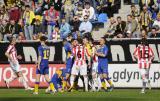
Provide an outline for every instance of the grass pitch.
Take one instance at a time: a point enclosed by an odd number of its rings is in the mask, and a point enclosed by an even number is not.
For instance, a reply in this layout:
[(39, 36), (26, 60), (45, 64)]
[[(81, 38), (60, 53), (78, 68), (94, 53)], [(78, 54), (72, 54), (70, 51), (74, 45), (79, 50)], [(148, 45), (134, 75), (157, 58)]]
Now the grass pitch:
[(57, 93), (53, 95), (49, 94), (45, 94), (45, 90), (43, 89), (42, 88), (39, 92), (39, 95), (33, 95), (31, 91), (26, 91), (23, 89), (0, 89), (0, 101), (160, 101), (160, 90), (147, 90), (149, 91), (145, 94), (140, 94), (140, 89), (116, 89), (112, 92), (81, 92), (79, 91), (71, 92)]

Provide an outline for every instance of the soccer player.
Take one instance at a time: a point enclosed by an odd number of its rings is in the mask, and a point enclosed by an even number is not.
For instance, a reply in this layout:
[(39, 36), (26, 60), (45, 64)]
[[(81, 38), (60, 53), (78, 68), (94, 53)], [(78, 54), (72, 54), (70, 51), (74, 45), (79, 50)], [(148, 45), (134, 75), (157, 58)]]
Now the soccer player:
[[(92, 86), (92, 91), (97, 91), (99, 91), (100, 89), (100, 84), (98, 78), (98, 56), (94, 53), (96, 53), (97, 49), (96, 45), (94, 45), (94, 41), (92, 38), (89, 42), (91, 46), (92, 50), (91, 56), (92, 58), (92, 69), (91, 67), (92, 71), (92, 81), (93, 79)], [(96, 85), (98, 88), (97, 90), (96, 89)]]
[(50, 81), (49, 76), (49, 63), (48, 61), (50, 53), (50, 49), (46, 44), (47, 37), (43, 36), (40, 37), (40, 42), (41, 44), (38, 48), (38, 54), (39, 52), (38, 57), (38, 62), (36, 72), (36, 79), (34, 93), (32, 94), (38, 94), (38, 91), (40, 80), (41, 75), (44, 75), (46, 81), (49, 83), (50, 87), (50, 93), (54, 93), (54, 86), (52, 82)]
[(69, 87), (70, 80), (69, 82), (70, 78), (69, 80), (70, 77), (72, 65), (73, 64), (72, 61), (72, 47), (71, 43), (70, 43), (65, 39), (63, 39), (63, 43), (66, 54), (66, 77), (64, 81), (64, 85), (66, 86), (66, 89), (68, 85)]
[(86, 58), (89, 62), (90, 64), (90, 60), (85, 48), (82, 44), (82, 39), (78, 39), (78, 44), (77, 46), (73, 48), (73, 52), (72, 52), (74, 57), (75, 57), (74, 63), (72, 68), (71, 75), (71, 79), (70, 77), (71, 81), (71, 86), (69, 90), (70, 91), (72, 90), (74, 83), (75, 78), (80, 72), (80, 76), (81, 74), (84, 78), (85, 88), (86, 93), (88, 90), (88, 80), (87, 73), (87, 69)]
[[(53, 84), (56, 91), (54, 92), (63, 92), (66, 85), (64, 83), (66, 76), (66, 69), (60, 69), (56, 71), (56, 72), (52, 77), (51, 81)], [(50, 88), (49, 86), (46, 90), (46, 93), (50, 92)]]
[(14, 37), (9, 37), (8, 39), (10, 43), (10, 44), (6, 52), (5, 53), (5, 54), (8, 59), (12, 70), (13, 70), (14, 74), (14, 76), (12, 76), (9, 80), (5, 80), (5, 82), (8, 88), (9, 88), (9, 83), (18, 78), (19, 78), (19, 80), (23, 85), (25, 88), (25, 90), (33, 90), (33, 88), (29, 87), (26, 81), (23, 76), (23, 74), (20, 68), (20, 66), (18, 60), (18, 59), (22, 59), (21, 55), (18, 55), (17, 57), (17, 51), (15, 47), (16, 43), (16, 38)]
[[(106, 42), (105, 38), (101, 38), (100, 41), (100, 47), (95, 54), (98, 56), (98, 73), (100, 76), (101, 81), (102, 85), (106, 92), (107, 91), (112, 91), (114, 86), (112, 83), (112, 82), (109, 77), (108, 68), (108, 57), (107, 59), (108, 53), (108, 48), (105, 44)], [(105, 80), (106, 81), (110, 84), (110, 89), (108, 90)]]
[(142, 38), (141, 43), (135, 50), (133, 54), (134, 56), (137, 60), (139, 67), (142, 79), (142, 86), (143, 84), (142, 88), (141, 93), (145, 93), (146, 85), (148, 85), (150, 90), (151, 88), (149, 77), (149, 72), (152, 61), (154, 58), (154, 54), (152, 50), (147, 43), (147, 39), (146, 38)]

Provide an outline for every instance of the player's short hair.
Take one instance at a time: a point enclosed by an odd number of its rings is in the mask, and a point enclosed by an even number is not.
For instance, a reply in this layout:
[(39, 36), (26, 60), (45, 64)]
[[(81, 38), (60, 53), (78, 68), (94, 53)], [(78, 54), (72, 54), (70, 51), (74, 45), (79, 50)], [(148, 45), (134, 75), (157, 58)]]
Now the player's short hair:
[(46, 41), (48, 38), (45, 36), (41, 36), (40, 39), (40, 41)]
[(147, 38), (143, 37), (141, 40), (141, 44), (146, 45), (148, 45)]
[(107, 41), (105, 37), (101, 37), (101, 39), (103, 39), (106, 44)]
[(81, 38), (78, 38), (77, 40), (79, 44), (82, 44), (83, 42)]
[(121, 16), (118, 16), (117, 19), (121, 19)]
[(71, 43), (77, 39), (73, 38), (71, 39)]

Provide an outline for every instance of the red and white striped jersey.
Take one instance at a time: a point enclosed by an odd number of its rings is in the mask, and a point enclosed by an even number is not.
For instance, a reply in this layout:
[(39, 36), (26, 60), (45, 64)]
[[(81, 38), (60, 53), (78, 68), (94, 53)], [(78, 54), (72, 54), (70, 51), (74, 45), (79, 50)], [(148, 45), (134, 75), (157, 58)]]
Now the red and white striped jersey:
[(138, 60), (139, 68), (149, 68), (151, 63), (151, 61), (154, 57), (154, 54), (152, 49), (148, 46), (142, 45), (138, 45), (138, 46), (135, 50), (133, 54), (134, 54), (134, 58), (135, 56)]
[(90, 55), (86, 53), (88, 52), (87, 51), (86, 48), (82, 45), (80, 44), (74, 47), (72, 53), (73, 51), (73, 55), (75, 58), (74, 63), (79, 66), (80, 66), (86, 63), (86, 57)]
[(9, 53), (10, 57), (14, 60), (17, 61), (18, 60), (17, 57), (17, 51), (14, 45), (9, 45), (7, 51), (5, 52)]
[(95, 54), (97, 49), (96, 48), (95, 46), (92, 46), (92, 54), (93, 62), (98, 62), (98, 56)]

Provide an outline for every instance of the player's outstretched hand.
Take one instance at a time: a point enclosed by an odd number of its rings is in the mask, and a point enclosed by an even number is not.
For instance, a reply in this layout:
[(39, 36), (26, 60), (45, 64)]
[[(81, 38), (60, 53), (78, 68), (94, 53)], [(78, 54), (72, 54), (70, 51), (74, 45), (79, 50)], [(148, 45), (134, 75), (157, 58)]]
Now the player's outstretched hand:
[(21, 60), (23, 58), (21, 57), (23, 56), (19, 55), (18, 54), (17, 59)]

